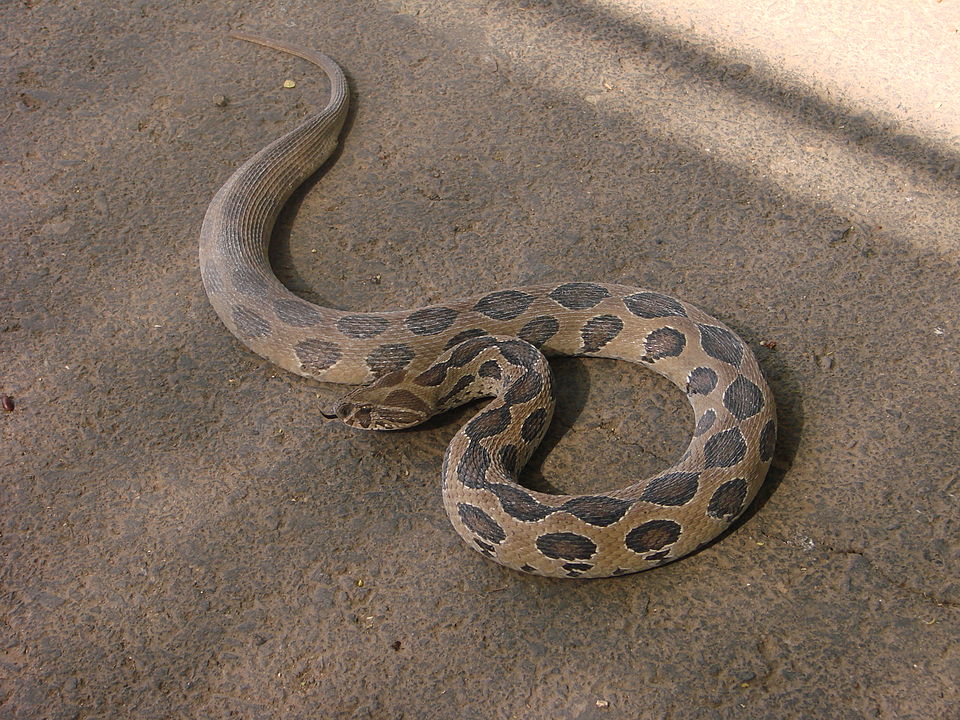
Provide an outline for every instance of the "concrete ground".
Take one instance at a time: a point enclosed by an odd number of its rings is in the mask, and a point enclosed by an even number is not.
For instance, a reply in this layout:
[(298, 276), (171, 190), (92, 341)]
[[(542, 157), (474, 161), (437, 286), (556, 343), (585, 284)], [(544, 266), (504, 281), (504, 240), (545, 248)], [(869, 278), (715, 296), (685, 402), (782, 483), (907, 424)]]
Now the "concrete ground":
[[(960, 379), (960, 14), (952, 1), (674, 3), (636, 0), (165, 2), (25, 2), (0, 6), (2, 31), (0, 380), (15, 409), (0, 413), (3, 452), (0, 716), (18, 719), (211, 718), (533, 719), (678, 718), (960, 718), (960, 568), (957, 404)], [(599, 581), (547, 580), (506, 571), (465, 547), (447, 524), (438, 493), (442, 451), (469, 408), (405, 433), (370, 435), (324, 420), (317, 410), (343, 392), (278, 371), (234, 341), (207, 304), (196, 265), (197, 234), (206, 205), (236, 164), (325, 101), (325, 82), (306, 63), (226, 38), (229, 29), (245, 29), (323, 49), (344, 64), (356, 99), (341, 157), (289, 205), (273, 248), (274, 267), (287, 285), (308, 299), (357, 310), (402, 307), (534, 281), (590, 279), (652, 287), (691, 300), (738, 330), (755, 349), (779, 401), (781, 431), (775, 465), (758, 500), (735, 530), (695, 556), (647, 573)], [(664, 467), (685, 447), (692, 425), (682, 396), (663, 381), (624, 363), (566, 360), (555, 363), (562, 388), (558, 418), (524, 478), (533, 486), (600, 491)]]

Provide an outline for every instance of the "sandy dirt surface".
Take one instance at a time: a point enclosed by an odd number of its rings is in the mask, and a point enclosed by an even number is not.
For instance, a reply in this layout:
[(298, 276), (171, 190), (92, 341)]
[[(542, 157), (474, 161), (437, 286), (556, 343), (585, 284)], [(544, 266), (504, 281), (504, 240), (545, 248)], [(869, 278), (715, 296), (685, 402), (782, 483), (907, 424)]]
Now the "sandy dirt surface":
[[(851, 718), (956, 718), (960, 701), (960, 440), (956, 413), (960, 387), (960, 131), (960, 16), (954, 3), (856, 3), (842, 16), (826, 3), (748, 2), (742, 10), (661, 2), (177, 2), (16, 2), (2, 5), (0, 384), (15, 409), (0, 412), (3, 455), (0, 615), (0, 716), (18, 719), (214, 718), (507, 719)], [(759, 499), (731, 533), (692, 557), (653, 571), (611, 580), (577, 581), (522, 577), (471, 552), (450, 529), (438, 495), (442, 452), (469, 408), (400, 434), (366, 434), (323, 419), (318, 411), (344, 391), (277, 371), (236, 343), (208, 305), (197, 269), (197, 235), (206, 204), (237, 164), (325, 101), (326, 82), (307, 63), (225, 38), (231, 28), (253, 31), (328, 51), (347, 71), (355, 101), (341, 154), (284, 211), (271, 253), (278, 275), (297, 294), (345, 309), (402, 308), (523, 283), (583, 279), (652, 287), (685, 298), (737, 329), (755, 350), (778, 398), (781, 432), (774, 466)], [(561, 387), (557, 420), (523, 480), (569, 491), (603, 490), (666, 467), (684, 449), (692, 426), (685, 400), (667, 382), (622, 362), (567, 360), (554, 363)]]

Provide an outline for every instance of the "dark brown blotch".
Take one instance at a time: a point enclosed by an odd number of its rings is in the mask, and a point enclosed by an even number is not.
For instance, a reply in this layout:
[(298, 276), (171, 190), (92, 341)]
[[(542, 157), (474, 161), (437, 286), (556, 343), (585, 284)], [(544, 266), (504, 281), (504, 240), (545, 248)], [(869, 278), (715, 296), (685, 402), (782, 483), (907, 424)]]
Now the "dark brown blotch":
[(481, 364), (478, 370), (479, 377), (498, 379), (502, 378), (502, 372), (497, 360), (488, 360)]
[(318, 339), (307, 339), (297, 344), (294, 349), (295, 354), (302, 368), (306, 371), (316, 374), (328, 369), (338, 362), (342, 353), (338, 344)]
[(506, 360), (514, 366), (526, 368), (535, 368), (539, 366), (543, 357), (542, 353), (527, 342), (518, 339), (502, 341), (498, 343), (498, 348)]
[(705, 468), (717, 467), (729, 467), (737, 464), (745, 457), (747, 448), (745, 440), (739, 428), (734, 428), (717, 433), (709, 438), (704, 445)]
[(294, 327), (309, 327), (319, 324), (323, 319), (319, 308), (303, 300), (287, 298), (282, 298), (274, 302), (274, 310), (280, 321)]
[(497, 344), (497, 342), (492, 336), (482, 336), (469, 339), (461, 343), (452, 349), (450, 356), (446, 362), (449, 366), (456, 367), (461, 367), (474, 359), (484, 350)]
[(686, 336), (677, 329), (669, 327), (663, 327), (650, 332), (644, 340), (645, 355), (643, 359), (648, 362), (654, 362), (663, 358), (680, 356), (686, 345)]
[(480, 299), (474, 306), (474, 310), (494, 319), (501, 320), (509, 320), (515, 318), (526, 311), (535, 298), (525, 293), (515, 290), (505, 290), (488, 294)]
[(477, 328), (464, 330), (451, 337), (446, 343), (444, 349), (447, 350), (469, 339), (484, 336), (490, 334), (485, 330)]
[(560, 325), (557, 319), (551, 316), (544, 315), (535, 318), (526, 323), (517, 333), (518, 337), (538, 348), (542, 347), (542, 345), (559, 331)]
[(707, 395), (713, 391), (717, 385), (718, 381), (718, 375), (713, 369), (706, 367), (699, 367), (691, 371), (688, 377), (687, 386), (687, 393), (692, 394)]
[(374, 315), (365, 314), (363, 315), (348, 315), (340, 317), (336, 323), (337, 329), (343, 334), (349, 337), (359, 339), (364, 339), (374, 337), (381, 334), (387, 329), (389, 322), (386, 318)]
[(483, 510), (475, 506), (464, 503), (458, 503), (458, 514), (464, 525), (481, 538), (495, 544), (499, 544), (506, 538), (506, 534), (501, 526)]
[(540, 408), (531, 413), (523, 422), (521, 426), (521, 436), (525, 441), (530, 442), (540, 438), (545, 429), (545, 425), (547, 417), (546, 409)]
[(371, 371), (374, 377), (378, 378), (388, 373), (403, 369), (413, 360), (415, 353), (409, 346), (401, 343), (380, 345), (366, 358), (365, 363)]
[(434, 387), (440, 385), (446, 377), (448, 367), (446, 363), (441, 362), (433, 365), (415, 377), (414, 382), (422, 386), (429, 387)]
[(735, 366), (739, 366), (743, 357), (743, 346), (739, 339), (730, 331), (721, 327), (697, 324), (701, 339), (700, 343), (705, 353), (714, 358)]
[(477, 443), (471, 443), (465, 450), (458, 463), (456, 471), (458, 480), (467, 488), (478, 489), (487, 487), (486, 473), (491, 463), (491, 459), (487, 450)]
[(487, 488), (497, 496), (504, 511), (512, 517), (523, 522), (535, 522), (541, 520), (557, 510), (541, 503), (520, 488), (514, 486), (502, 484), (492, 484)]
[(716, 412), (712, 409), (707, 409), (697, 422), (697, 423), (693, 433), (694, 437), (700, 437), (712, 427), (716, 419)]
[(474, 542), (478, 548), (481, 553), (491, 558), (495, 558), (495, 546), (489, 544), (482, 540), (478, 538), (474, 538)]
[(650, 292), (643, 292), (624, 297), (623, 301), (628, 310), (633, 314), (639, 317), (649, 319), (675, 316), (685, 318), (687, 314), (682, 304), (677, 300), (666, 295)]
[(563, 504), (560, 509), (573, 515), (586, 523), (599, 527), (606, 527), (619, 521), (631, 506), (630, 501), (601, 496), (580, 496), (572, 499)]
[(626, 535), (625, 546), (630, 550), (640, 554), (659, 550), (674, 543), (679, 539), (681, 532), (681, 525), (675, 521), (662, 519), (663, 520), (652, 520), (642, 524), (633, 529)]
[(537, 397), (543, 389), (544, 385), (543, 380), (539, 373), (529, 370), (514, 382), (511, 385), (504, 395), (503, 400), (506, 405), (511, 406), (528, 402)]
[(573, 562), (569, 563), (564, 563), (562, 566), (568, 577), (579, 577), (586, 571), (592, 568), (594, 566), (589, 563), (576, 563)]
[(502, 433), (508, 426), (511, 418), (509, 409), (505, 407), (498, 407), (480, 413), (466, 424), (462, 430), (471, 440), (475, 441)]
[(759, 454), (762, 461), (766, 462), (770, 461), (773, 457), (775, 449), (776, 437), (776, 425), (775, 421), (771, 419), (765, 425), (761, 432)]
[(618, 336), (624, 327), (623, 321), (615, 315), (603, 315), (592, 318), (585, 324), (580, 333), (583, 344), (583, 353), (595, 353)]
[(264, 318), (255, 312), (243, 306), (234, 307), (233, 314), (233, 320), (236, 327), (237, 334), (242, 338), (247, 339), (253, 339), (265, 336), (269, 334), (271, 330), (270, 325)]
[(723, 395), (723, 404), (737, 419), (742, 421), (760, 412), (764, 405), (763, 393), (757, 385), (742, 375), (739, 376), (728, 386)]
[(444, 307), (431, 307), (419, 310), (411, 314), (405, 321), (406, 327), (415, 334), (424, 336), (440, 333), (452, 325), (458, 314), (455, 310)]
[(699, 473), (683, 472), (674, 472), (665, 474), (650, 481), (639, 498), (644, 501), (663, 506), (682, 506), (689, 502), (697, 492), (699, 485)]
[(568, 560), (586, 560), (596, 554), (597, 546), (590, 538), (570, 532), (560, 532), (558, 533), (550, 533), (539, 536), (536, 541), (536, 545), (539, 551), (548, 558)]
[(730, 522), (742, 512), (747, 492), (747, 481), (743, 478), (736, 478), (720, 485), (711, 497), (707, 510), (709, 516)]
[(582, 310), (594, 307), (604, 299), (610, 297), (609, 291), (602, 286), (594, 283), (580, 282), (573, 282), (559, 286), (549, 293), (549, 297), (561, 306), (573, 310)]

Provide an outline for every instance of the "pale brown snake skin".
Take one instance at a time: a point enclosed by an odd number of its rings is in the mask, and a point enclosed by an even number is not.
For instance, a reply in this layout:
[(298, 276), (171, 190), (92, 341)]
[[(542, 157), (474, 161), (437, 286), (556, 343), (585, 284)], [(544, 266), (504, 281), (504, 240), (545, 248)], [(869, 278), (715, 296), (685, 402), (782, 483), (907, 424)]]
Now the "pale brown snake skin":
[[(201, 230), (200, 263), (205, 291), (222, 321), (251, 351), (290, 371), (325, 382), (372, 385), (353, 391), (336, 406), (336, 416), (356, 427), (379, 429), (410, 427), (432, 415), (478, 397), (495, 397), (451, 440), (441, 471), (443, 503), (454, 527), (470, 547), (505, 566), (528, 573), (558, 577), (604, 577), (640, 571), (680, 558), (710, 541), (731, 524), (755, 497), (772, 459), (776, 433), (774, 399), (752, 352), (736, 334), (692, 305), (657, 292), (597, 282), (566, 282), (514, 288), (411, 310), (365, 313), (324, 308), (296, 297), (276, 279), (266, 254), (275, 219), (292, 192), (322, 165), (335, 148), (349, 105), (346, 82), (338, 65), (326, 55), (239, 33), (239, 38), (297, 55), (321, 67), (329, 77), (332, 95), (326, 107), (254, 155), (229, 178), (209, 205)], [(551, 495), (523, 489), (515, 479), (548, 427), (553, 411), (553, 377), (542, 353), (551, 355), (607, 357), (639, 362), (668, 378), (685, 393), (694, 411), (695, 427), (688, 449), (670, 469), (620, 489), (588, 495)]]

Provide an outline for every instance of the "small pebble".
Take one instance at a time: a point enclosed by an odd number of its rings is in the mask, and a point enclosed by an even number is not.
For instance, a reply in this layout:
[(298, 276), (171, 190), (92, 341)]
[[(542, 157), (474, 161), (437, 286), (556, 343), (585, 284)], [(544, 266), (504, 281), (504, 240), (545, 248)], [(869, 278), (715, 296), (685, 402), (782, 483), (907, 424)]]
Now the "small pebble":
[(296, 83), (294, 80), (288, 79), (283, 82), (283, 87), (289, 89), (295, 88), (296, 87)]
[(759, 344), (762, 346), (772, 350), (777, 347), (777, 342), (772, 340), (761, 340)]
[(219, 94), (214, 97), (214, 104), (219, 107), (226, 107), (229, 103), (229, 99), (225, 95)]
[(8, 395), (4, 394), (0, 396), (0, 404), (2, 404), (3, 410), (8, 412), (12, 412), (15, 408), (15, 404), (13, 398)]

